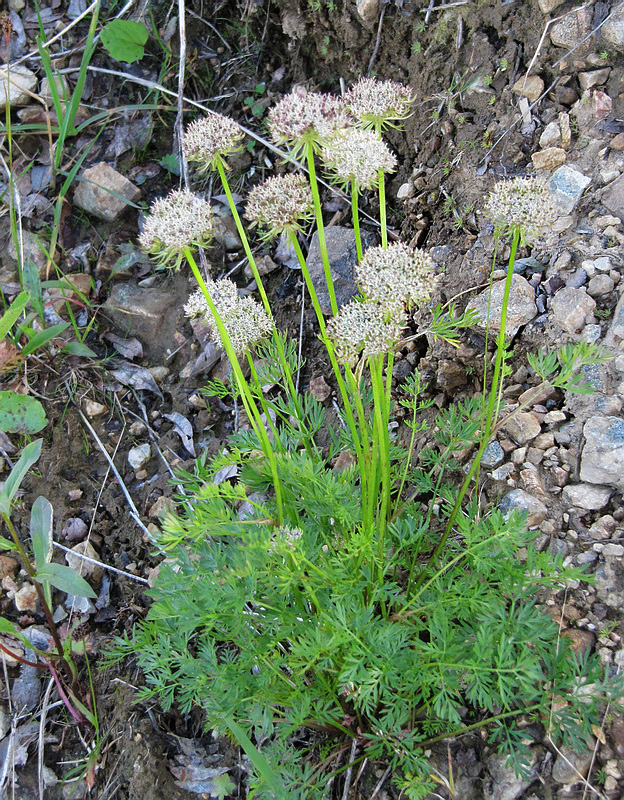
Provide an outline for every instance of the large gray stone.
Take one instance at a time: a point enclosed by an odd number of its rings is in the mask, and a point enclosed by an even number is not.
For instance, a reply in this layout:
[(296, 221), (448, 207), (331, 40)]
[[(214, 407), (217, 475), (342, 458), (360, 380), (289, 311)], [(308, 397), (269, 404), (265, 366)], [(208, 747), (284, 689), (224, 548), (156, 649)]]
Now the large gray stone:
[(624, 50), (624, 8), (620, 7), (612, 13), (610, 17), (601, 28), (601, 34), (604, 40), (614, 47), (619, 50)]
[(580, 8), (580, 9), (574, 13), (567, 14), (564, 18), (553, 24), (550, 30), (550, 35), (553, 45), (569, 49), (576, 48), (575, 53), (579, 54), (584, 53), (590, 48), (591, 44), (590, 40), (586, 41), (581, 46), (580, 42), (591, 32), (593, 23), (593, 11), (591, 7)]
[(538, 525), (547, 517), (547, 510), (545, 505), (539, 500), (521, 489), (514, 489), (502, 498), (499, 505), (500, 510), (506, 515), (513, 511), (526, 512), (527, 516), (527, 524), (530, 528)]
[(563, 165), (554, 172), (549, 182), (549, 188), (562, 214), (570, 214), (574, 209), (587, 187), (591, 182), (591, 178), (587, 177), (577, 170), (567, 165)]
[(142, 193), (134, 184), (114, 169), (104, 162), (100, 162), (82, 173), (80, 182), (74, 193), (74, 204), (96, 217), (108, 222), (114, 221), (126, 208), (129, 202), (136, 202)]
[(527, 780), (517, 775), (512, 764), (508, 764), (508, 756), (504, 755), (493, 755), (488, 758), (486, 764), (491, 780), (484, 785), (484, 797), (488, 800), (518, 800), (531, 783)]
[(155, 288), (140, 287), (132, 283), (115, 284), (103, 308), (106, 317), (112, 321), (115, 326), (125, 334), (137, 337), (145, 346), (146, 350), (152, 354), (162, 353), (168, 346), (175, 347), (175, 325), (181, 314), (181, 307), (183, 300), (176, 291), (167, 291)]
[[(535, 290), (523, 276), (513, 274), (506, 324), (506, 332), (508, 336), (513, 336), (521, 326), (531, 321), (537, 315), (537, 308), (535, 302)], [(484, 291), (468, 304), (467, 309), (473, 310), (478, 315), (481, 327), (486, 327), (488, 322), (488, 303), (489, 305), (489, 323), (492, 330), (499, 332), (502, 318), (502, 307), (505, 284), (505, 280), (494, 282), (491, 292), (491, 301), (489, 289)]]
[(597, 416), (589, 419), (585, 424), (583, 431), (586, 440), (581, 459), (580, 477), (582, 481), (624, 489), (624, 419), (612, 416), (604, 417)]
[[(330, 226), (325, 229), (329, 257), (337, 304), (339, 308), (353, 298), (357, 292), (357, 286), (355, 280), (355, 267), (357, 263), (357, 255), (355, 235), (353, 229), (336, 226)], [(313, 283), (324, 315), (331, 313), (330, 297), (327, 288), (319, 243), (318, 232), (315, 232), (312, 238), (306, 262)], [(374, 233), (362, 232), (362, 241), (364, 250), (375, 243)]]
[(563, 746), (560, 751), (553, 766), (552, 775), (552, 779), (558, 783), (565, 784), (572, 784), (583, 780), (587, 773), (593, 758), (592, 753), (589, 749), (580, 753), (573, 751), (569, 747)]
[(571, 334), (581, 331), (596, 307), (595, 300), (588, 295), (584, 289), (569, 287), (565, 287), (555, 294), (551, 301), (551, 307), (557, 323), (567, 332)]
[(600, 510), (606, 506), (614, 490), (607, 487), (582, 483), (564, 487), (562, 495), (565, 503), (587, 510)]
[(624, 175), (621, 175), (606, 188), (603, 192), (601, 199), (602, 204), (614, 214), (621, 218), (624, 217)]

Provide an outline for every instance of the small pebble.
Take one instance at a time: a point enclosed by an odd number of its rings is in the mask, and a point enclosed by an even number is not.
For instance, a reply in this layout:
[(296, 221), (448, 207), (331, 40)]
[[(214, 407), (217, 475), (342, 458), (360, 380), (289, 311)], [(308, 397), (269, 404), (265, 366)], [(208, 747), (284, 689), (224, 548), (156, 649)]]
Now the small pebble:
[(128, 454), (128, 462), (135, 471), (142, 469), (149, 461), (151, 457), (151, 447), (149, 443), (145, 443), (131, 448)]

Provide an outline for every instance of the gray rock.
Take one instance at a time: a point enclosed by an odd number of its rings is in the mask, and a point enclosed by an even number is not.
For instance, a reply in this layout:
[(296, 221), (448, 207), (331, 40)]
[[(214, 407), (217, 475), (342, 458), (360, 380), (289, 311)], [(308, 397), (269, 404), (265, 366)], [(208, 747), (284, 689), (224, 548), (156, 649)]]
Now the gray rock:
[(20, 65), (11, 66), (9, 81), (7, 66), (0, 66), (0, 110), (4, 110), (8, 101), (12, 107), (27, 105), (30, 101), (30, 97), (29, 92), (34, 92), (37, 85), (37, 78), (35, 74), (25, 67)]
[(242, 243), (236, 227), (236, 223), (232, 217), (226, 217), (214, 216), (214, 238), (215, 242), (223, 247), (227, 251), (237, 251), (242, 247)]
[(181, 298), (175, 292), (152, 288), (139, 287), (133, 283), (115, 284), (103, 307), (106, 317), (110, 319), (118, 329), (129, 336), (139, 338), (149, 351), (158, 348), (162, 351), (167, 340), (174, 346), (175, 321), (179, 318)]
[(587, 177), (577, 170), (567, 165), (563, 165), (556, 170), (552, 176), (548, 184), (551, 192), (562, 214), (567, 215), (571, 213), (577, 204), (587, 187), (591, 182), (591, 178)]
[(565, 486), (562, 495), (564, 502), (574, 506), (588, 510), (600, 510), (606, 506), (613, 492), (613, 490), (603, 486), (598, 486), (584, 483)]
[(450, 392), (466, 384), (466, 371), (462, 365), (453, 361), (441, 359), (438, 366), (438, 370), (436, 376), (437, 385), (446, 392)]
[(488, 469), (496, 467), (501, 464), (504, 459), (505, 454), (503, 449), (499, 442), (494, 440), (489, 442), (484, 451), (481, 461), (481, 466)]
[(624, 340), (624, 293), (620, 298), (615, 308), (611, 322), (605, 338), (605, 345), (612, 347), (622, 347), (622, 340)]
[[(14, 709), (18, 714), (22, 714), (25, 710), (30, 711), (34, 709), (39, 702), (41, 687), (39, 669), (25, 665), (21, 665), (19, 677), (13, 683), (11, 690), (11, 698)], [(32, 655), (33, 651), (29, 650), (27, 654)]]
[(504, 426), (505, 431), (520, 445), (525, 444), (533, 439), (540, 433), (541, 427), (540, 423), (536, 416), (530, 412), (519, 412), (511, 417), (511, 418)]
[(566, 0), (538, 0), (539, 7), (543, 14), (549, 14)]
[(558, 144), (561, 140), (561, 130), (559, 124), (555, 121), (551, 121), (545, 128), (540, 137), (539, 142), (541, 148), (548, 148)]
[(585, 424), (583, 431), (586, 441), (582, 452), (580, 474), (581, 480), (596, 484), (603, 484), (624, 490), (624, 419), (612, 416), (590, 418)]
[(128, 454), (128, 462), (135, 471), (142, 469), (149, 461), (151, 457), (151, 448), (149, 443), (145, 443), (131, 448)]
[(587, 321), (588, 316), (592, 315), (596, 305), (595, 301), (581, 288), (565, 287), (554, 296), (551, 301), (551, 307), (557, 323), (567, 332), (571, 334), (579, 332), (584, 326)]
[(609, 184), (602, 194), (601, 199), (602, 204), (610, 211), (618, 217), (624, 217), (624, 174)]
[(552, 779), (558, 783), (565, 784), (571, 784), (583, 779), (586, 775), (592, 760), (592, 752), (589, 750), (578, 753), (563, 745), (555, 761), (552, 772)]
[(275, 253), (275, 258), (277, 262), (286, 266), (291, 269), (300, 269), (300, 266), (297, 254), (289, 239), (285, 234), (281, 234), (278, 240), (278, 244)]
[(605, 274), (600, 274), (595, 276), (590, 280), (587, 291), (590, 296), (597, 297), (610, 293), (614, 288), (615, 284), (612, 278)]
[(559, 21), (553, 24), (550, 30), (550, 35), (553, 45), (569, 49), (576, 48), (575, 53), (580, 54), (586, 52), (590, 48), (591, 44), (589, 40), (585, 42), (577, 48), (580, 42), (588, 36), (592, 29), (593, 20), (591, 8), (581, 8), (575, 13), (571, 13), (567, 15)]
[(531, 783), (529, 781), (517, 776), (513, 767), (507, 764), (508, 759), (506, 755), (494, 755), (487, 759), (486, 766), (492, 780), (485, 785), (484, 797), (488, 800), (517, 800)]
[(513, 463), (507, 463), (500, 466), (493, 470), (490, 474), (490, 478), (495, 481), (500, 482), (505, 481), (515, 472), (515, 468)]
[(94, 166), (83, 171), (80, 182), (74, 193), (74, 201), (75, 205), (96, 217), (110, 223), (118, 218), (128, 205), (126, 201), (136, 202), (141, 194), (141, 190), (121, 174), (104, 162), (100, 162)]
[(581, 340), (587, 342), (591, 343), (595, 343), (599, 341), (602, 335), (602, 330), (600, 324), (587, 324), (584, 328), (580, 335)]
[(620, 50), (624, 50), (624, 8), (620, 8), (614, 10), (611, 16), (601, 28), (601, 35), (610, 45)]
[[(337, 303), (339, 308), (353, 298), (357, 292), (357, 286), (355, 282), (354, 272), (357, 261), (357, 255), (355, 235), (353, 229), (335, 226), (330, 226), (325, 229), (328, 250)], [(316, 231), (312, 238), (306, 262), (324, 314), (331, 314), (330, 296), (327, 289), (318, 236)], [(364, 250), (375, 242), (374, 234), (367, 232), (363, 232), (362, 237)]]
[(604, 84), (607, 80), (611, 71), (611, 68), (605, 68), (579, 73), (578, 77), (580, 86), (584, 90), (590, 89), (594, 86)]
[(71, 552), (65, 553), (65, 558), (68, 566), (77, 571), (85, 578), (90, 578), (89, 582), (93, 584), (99, 583), (103, 575), (103, 568), (93, 561), (100, 562), (100, 556), (91, 543), (86, 540), (75, 545), (71, 548)]
[(514, 511), (523, 512), (527, 512), (527, 526), (532, 527), (537, 525), (545, 519), (547, 515), (547, 511), (546, 507), (542, 502), (521, 489), (514, 489), (502, 498), (499, 505), (501, 511), (506, 515)]
[(580, 288), (586, 284), (587, 280), (587, 273), (585, 269), (579, 266), (566, 281), (566, 286), (574, 288)]
[(596, 579), (595, 590), (597, 596), (600, 602), (619, 612), (624, 612), (624, 573), (621, 566), (617, 562), (610, 559), (605, 559), (598, 567), (595, 574)]
[[(507, 315), (506, 329), (507, 335), (511, 336), (515, 335), (520, 327), (531, 321), (537, 315), (537, 309), (535, 303), (535, 290), (526, 279), (519, 275), (513, 275)], [(489, 290), (484, 291), (468, 304), (467, 308), (474, 310), (479, 318), (481, 327), (486, 327), (488, 323), (488, 303), (490, 312), (489, 317), (490, 328), (495, 331), (500, 330), (502, 314), (502, 306), (505, 284), (505, 280), (495, 282), (492, 286), (491, 299)]]

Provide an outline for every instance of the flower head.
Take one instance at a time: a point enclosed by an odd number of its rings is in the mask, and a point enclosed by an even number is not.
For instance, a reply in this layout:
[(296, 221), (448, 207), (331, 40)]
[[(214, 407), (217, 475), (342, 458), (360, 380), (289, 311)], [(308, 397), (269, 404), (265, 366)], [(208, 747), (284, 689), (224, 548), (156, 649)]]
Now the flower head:
[(355, 128), (349, 128), (338, 131), (328, 139), (322, 148), (322, 157), (328, 169), (336, 175), (338, 182), (343, 183), (349, 183), (353, 182), (360, 188), (371, 189), (377, 186), (379, 179), (379, 172), (392, 172), (396, 169), (397, 161), (385, 143), (372, 131)]
[(367, 299), (375, 301), (388, 310), (402, 310), (405, 305), (418, 305), (429, 300), (436, 283), (436, 277), (433, 270), (434, 263), (429, 254), (422, 250), (410, 248), (400, 241), (385, 248), (381, 246), (369, 248), (364, 254), (362, 261), (356, 266), (356, 273), (361, 290)]
[(344, 96), (345, 105), (351, 115), (365, 128), (374, 127), (381, 129), (388, 127), (397, 127), (395, 123), (405, 119), (411, 114), (411, 108), (414, 98), (411, 88), (398, 82), (388, 81), (379, 81), (373, 78), (361, 78)]
[(401, 313), (390, 313), (377, 303), (368, 301), (362, 302), (355, 300), (342, 307), (339, 312), (327, 325), (327, 334), (334, 343), (336, 355), (340, 362), (354, 364), (360, 356), (364, 358), (389, 353), (400, 339), (401, 331), (407, 322)]
[(250, 192), (244, 216), (254, 225), (258, 225), (263, 231), (262, 238), (271, 238), (285, 231), (298, 230), (313, 218), (313, 202), (312, 195), (308, 182), (303, 176), (294, 174), (271, 177)]
[(546, 183), (539, 178), (525, 177), (499, 181), (489, 195), (484, 208), (485, 213), (494, 223), (497, 234), (506, 237), (518, 231), (522, 239), (538, 238), (541, 230), (556, 219), (556, 208), (551, 194)]
[(217, 113), (213, 113), (191, 123), (186, 129), (184, 136), (184, 144), (188, 160), (199, 162), (202, 170), (214, 169), (218, 159), (223, 159), (240, 149), (241, 140), (245, 137), (239, 125), (232, 119)]
[(348, 126), (348, 117), (341, 99), (332, 95), (310, 92), (302, 88), (297, 88), (287, 95), (268, 112), (269, 127), (273, 140), (278, 144), (285, 144), (291, 146), (296, 150), (306, 143), (315, 143), (330, 135), (335, 131)]
[(167, 197), (155, 200), (150, 209), (150, 214), (146, 217), (139, 241), (142, 248), (153, 255), (162, 266), (171, 265), (178, 269), (184, 256), (184, 249), (202, 246), (213, 236), (213, 216), (210, 204), (191, 192), (183, 190), (174, 190)]
[[(235, 352), (242, 353), (261, 339), (271, 334), (275, 324), (260, 304), (251, 297), (239, 297), (236, 285), (227, 278), (216, 281), (207, 281), (207, 288)], [(190, 296), (185, 306), (185, 314), (190, 317), (202, 316), (206, 324), (210, 329), (214, 340), (221, 339), (218, 326), (202, 291), (198, 290)]]

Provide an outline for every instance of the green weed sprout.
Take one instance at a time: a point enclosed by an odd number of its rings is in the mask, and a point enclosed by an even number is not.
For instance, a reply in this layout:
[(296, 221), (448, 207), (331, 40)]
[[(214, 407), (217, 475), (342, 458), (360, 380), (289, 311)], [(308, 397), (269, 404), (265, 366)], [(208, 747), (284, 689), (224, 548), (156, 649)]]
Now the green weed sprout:
[[(170, 553), (171, 563), (163, 563), (149, 615), (130, 638), (116, 640), (114, 658), (135, 655), (146, 676), (141, 698), (158, 697), (167, 708), (176, 701), (184, 713), (201, 706), (208, 727), (235, 737), (255, 767), (249, 791), (259, 798), (317, 800), (328, 796), (332, 748), (360, 748), (367, 758), (389, 762), (408, 798), (421, 797), (434, 786), (425, 750), (436, 742), (485, 727), (520, 775), (526, 773), (525, 730), (516, 724), (527, 715), (545, 725), (554, 739), (578, 748), (599, 719), (603, 699), (622, 696), (621, 680), (603, 676), (598, 656), (575, 657), (559, 639), (558, 627), (534, 604), (537, 592), (583, 576), (582, 571), (532, 547), (537, 532), (527, 532), (525, 518), (483, 506), (471, 486), (489, 439), (506, 420), (498, 420), (505, 361), (507, 309), (517, 247), (547, 221), (548, 199), (538, 185), (509, 183), (495, 189), (485, 205), (499, 236), (512, 240), (495, 367), (486, 394), (444, 408), (433, 420), (431, 444), (417, 452), (417, 436), (429, 426), (422, 414), (431, 404), (417, 370), (401, 386), (392, 387), (394, 359), (414, 310), (432, 302), (437, 274), (430, 255), (397, 242), (363, 251), (355, 273), (361, 294), (337, 310), (325, 240), (321, 239), (327, 285), (333, 300), (330, 320), (325, 318), (298, 239), (321, 210), (314, 168), (315, 153), (345, 129), (343, 111), (330, 96), (295, 91), (268, 114), (274, 137), (307, 160), (310, 184), (298, 174), (273, 177), (250, 192), (244, 216), (266, 240), (285, 234), (297, 254), (338, 390), (338, 423), (327, 434), (325, 407), (310, 394), (292, 394), (292, 377), (299, 364), (295, 345), (274, 330), (270, 309), (249, 298), (241, 299), (233, 282), (205, 280), (194, 261), (194, 249), (209, 242), (210, 220), (185, 224), (186, 238), (158, 234), (154, 221), (145, 243), (161, 262), (166, 256), (174, 267), (186, 260), (201, 290), (187, 302), (187, 314), (200, 314), (225, 349), (252, 429), (235, 432), (221, 456), (200, 458), (193, 473), (183, 474), (184, 508), (166, 519), (157, 544)], [(593, 345), (581, 344), (557, 355), (538, 353), (531, 361), (544, 386), (585, 392), (578, 370), (603, 358)], [(426, 332), (453, 345), (475, 316), (437, 307)], [(409, 112), (410, 97), (404, 93), (389, 112), (360, 118), (379, 138), (383, 125), (398, 124)], [(323, 756), (313, 764), (316, 747), (295, 749), (290, 738), (304, 727), (317, 731)], [(411, 436), (407, 447), (392, 433), (394, 402), (406, 409)], [(457, 452), (473, 448), (477, 452), (468, 470), (457, 479)], [(236, 467), (236, 480), (222, 480), (223, 467)], [(239, 359), (247, 357), (250, 379), (245, 378)], [(592, 683), (592, 694), (579, 689)]]

